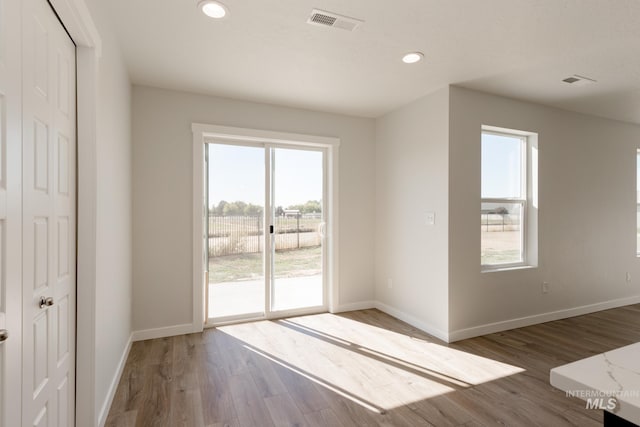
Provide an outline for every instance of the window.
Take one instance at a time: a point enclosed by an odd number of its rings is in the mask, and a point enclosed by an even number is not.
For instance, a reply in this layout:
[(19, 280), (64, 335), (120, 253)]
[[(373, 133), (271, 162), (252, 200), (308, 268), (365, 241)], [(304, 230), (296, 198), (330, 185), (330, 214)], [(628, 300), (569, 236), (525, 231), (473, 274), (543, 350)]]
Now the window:
[(494, 128), (483, 127), (481, 142), (481, 260), (482, 269), (487, 270), (520, 266), (528, 264), (527, 253), (527, 245), (530, 190), (531, 186), (528, 179), (531, 175), (528, 166), (529, 137), (527, 133)]
[(637, 228), (637, 255), (640, 256), (640, 149), (638, 149), (637, 152), (636, 166), (637, 170), (637, 179), (636, 183), (637, 191), (636, 190), (637, 196)]

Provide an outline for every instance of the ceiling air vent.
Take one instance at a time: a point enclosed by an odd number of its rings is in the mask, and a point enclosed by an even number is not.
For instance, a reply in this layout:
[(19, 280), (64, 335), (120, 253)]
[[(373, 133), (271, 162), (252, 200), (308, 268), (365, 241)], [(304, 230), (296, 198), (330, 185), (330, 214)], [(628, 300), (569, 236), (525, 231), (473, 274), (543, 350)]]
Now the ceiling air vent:
[(590, 84), (596, 83), (596, 80), (582, 76), (578, 75), (573, 75), (562, 80), (563, 82), (576, 86), (582, 86)]
[(350, 31), (353, 31), (361, 25), (364, 21), (344, 16), (334, 13), (316, 9), (313, 9), (310, 16), (307, 21), (307, 23), (317, 25), (338, 28)]

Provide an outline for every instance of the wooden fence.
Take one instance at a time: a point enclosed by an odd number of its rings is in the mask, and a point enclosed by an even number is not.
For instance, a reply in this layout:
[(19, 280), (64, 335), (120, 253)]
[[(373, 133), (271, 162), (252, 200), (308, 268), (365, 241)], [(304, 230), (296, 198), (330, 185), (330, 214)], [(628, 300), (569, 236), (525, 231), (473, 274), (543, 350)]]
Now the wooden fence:
[[(264, 225), (262, 216), (227, 216), (209, 215), (208, 222), (208, 249), (210, 257), (252, 253), (261, 253), (264, 249)], [(275, 250), (282, 250), (321, 246), (321, 237), (319, 231), (321, 219), (316, 216), (296, 215), (292, 216), (279, 216), (274, 218)]]

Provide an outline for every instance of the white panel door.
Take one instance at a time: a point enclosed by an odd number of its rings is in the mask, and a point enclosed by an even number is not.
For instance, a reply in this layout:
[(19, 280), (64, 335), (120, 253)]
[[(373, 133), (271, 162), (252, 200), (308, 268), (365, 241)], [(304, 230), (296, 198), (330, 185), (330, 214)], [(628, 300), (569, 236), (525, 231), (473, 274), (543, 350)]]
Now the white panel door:
[(21, 372), (21, 309), (22, 305), (21, 284), (21, 126), (20, 118), (22, 113), (21, 108), (20, 41), (20, 2), (13, 0), (0, 0), (0, 427), (20, 426)]
[(46, 0), (22, 0), (23, 6), (23, 212), (23, 382), (23, 426), (68, 427), (74, 425), (75, 343), (75, 166), (76, 162), (75, 107), (75, 47), (56, 17)]

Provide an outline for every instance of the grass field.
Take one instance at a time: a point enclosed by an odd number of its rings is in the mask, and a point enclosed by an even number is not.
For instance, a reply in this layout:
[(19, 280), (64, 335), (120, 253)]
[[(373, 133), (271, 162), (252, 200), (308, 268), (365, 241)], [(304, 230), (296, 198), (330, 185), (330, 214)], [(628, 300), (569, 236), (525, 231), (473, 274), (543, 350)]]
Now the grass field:
[[(209, 283), (216, 283), (251, 280), (263, 277), (263, 253), (249, 253), (245, 254), (211, 257), (209, 261)], [(322, 267), (322, 251), (320, 246), (276, 251), (275, 260), (275, 277), (279, 278), (305, 276), (321, 273)], [(486, 265), (505, 264), (519, 261), (520, 249), (520, 231), (488, 231), (482, 230), (481, 264)]]
[[(211, 257), (209, 261), (209, 283), (215, 283), (256, 279), (263, 276), (263, 253), (246, 254)], [(319, 273), (322, 269), (322, 253), (321, 246), (316, 247), (276, 251), (275, 262), (275, 277), (279, 278), (288, 277), (305, 276)]]
[(482, 229), (481, 234), (482, 238), (481, 255), (481, 265), (493, 265), (520, 262), (520, 242), (521, 236), (520, 231), (486, 231)]

